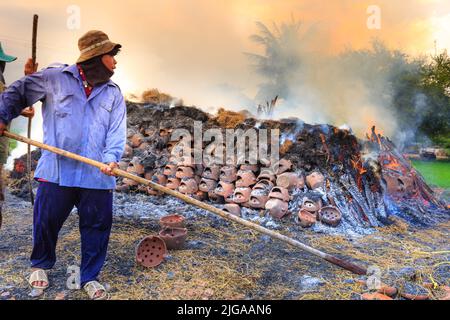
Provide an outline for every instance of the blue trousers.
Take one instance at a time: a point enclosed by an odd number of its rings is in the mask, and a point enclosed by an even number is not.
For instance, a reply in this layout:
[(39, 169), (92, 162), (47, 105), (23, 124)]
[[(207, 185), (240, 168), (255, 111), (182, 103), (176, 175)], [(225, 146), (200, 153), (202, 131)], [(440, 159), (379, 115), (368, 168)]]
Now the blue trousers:
[(62, 187), (57, 184), (48, 182), (40, 182), (37, 193), (34, 208), (33, 250), (31, 257), (31, 266), (34, 268), (51, 269), (56, 261), (55, 251), (59, 232), (74, 206), (78, 208), (79, 218), (79, 227), (81, 238), (81, 285), (97, 279), (105, 261), (112, 223), (112, 205), (113, 195), (112, 190), (102, 190), (71, 187)]

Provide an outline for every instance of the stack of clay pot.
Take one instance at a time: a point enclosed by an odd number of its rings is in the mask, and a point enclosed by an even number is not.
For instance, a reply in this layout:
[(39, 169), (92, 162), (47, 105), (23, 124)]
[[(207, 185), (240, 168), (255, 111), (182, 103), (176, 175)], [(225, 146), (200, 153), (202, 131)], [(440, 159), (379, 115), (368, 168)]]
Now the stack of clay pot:
[(302, 201), (302, 205), (300, 210), (298, 214), (298, 221), (301, 226), (306, 228), (312, 226), (318, 221), (330, 226), (335, 227), (340, 224), (341, 218), (341, 213), (337, 207), (333, 206), (322, 206), (322, 200), (319, 198), (315, 199), (307, 197), (304, 197)]

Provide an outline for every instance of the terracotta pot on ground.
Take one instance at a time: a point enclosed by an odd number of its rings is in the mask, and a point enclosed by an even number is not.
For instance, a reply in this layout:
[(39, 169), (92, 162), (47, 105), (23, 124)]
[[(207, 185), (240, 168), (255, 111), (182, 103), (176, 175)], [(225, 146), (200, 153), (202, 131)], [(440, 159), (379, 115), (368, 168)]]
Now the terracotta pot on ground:
[(292, 163), (290, 160), (284, 159), (280, 159), (279, 161), (272, 166), (273, 170), (276, 175), (279, 175), (292, 169)]
[(303, 188), (305, 184), (304, 182), (304, 178), (296, 173), (294, 172), (285, 172), (277, 177), (276, 181), (276, 185), (291, 190), (297, 188)]
[(233, 194), (234, 192), (234, 184), (232, 183), (227, 182), (223, 181), (220, 181), (214, 192), (218, 195), (222, 196), (222, 197), (226, 198)]
[(241, 208), (238, 204), (234, 204), (228, 203), (230, 204), (225, 204), (223, 211), (229, 212), (230, 213), (236, 216), (241, 216)]
[(298, 214), (298, 222), (301, 226), (305, 228), (310, 227), (317, 221), (316, 216), (316, 214), (310, 212), (305, 210), (301, 209)]
[(217, 181), (218, 179), (219, 181), (220, 171), (220, 167), (216, 165), (212, 165), (214, 166), (208, 166), (204, 168), (202, 175), (203, 178), (205, 178)]
[(331, 206), (325, 206), (327, 207), (322, 207), (319, 212), (319, 220), (324, 223), (333, 227), (336, 227), (340, 222), (342, 217), (341, 213), (337, 207)]
[(279, 199), (269, 199), (265, 205), (265, 209), (269, 210), (269, 213), (273, 218), (280, 219), (286, 215), (288, 214), (288, 203), (283, 201)]
[(269, 199), (273, 198), (283, 200), (281, 201), (288, 202), (290, 199), (290, 197), (288, 189), (276, 186), (277, 187), (272, 188), (271, 192), (269, 194)]
[(197, 192), (198, 190), (198, 185), (195, 179), (193, 178), (186, 178), (182, 179), (178, 188), (179, 192), (183, 193), (184, 194), (193, 194)]
[(270, 192), (274, 186), (274, 185), (270, 180), (266, 180), (264, 179), (259, 181), (258, 181), (253, 188), (253, 190), (261, 189), (262, 190), (267, 190), (267, 192)]
[(192, 167), (179, 166), (176, 171), (175, 177), (182, 179), (185, 178), (193, 178), (194, 176), (194, 171)]
[(219, 175), (220, 180), (226, 182), (230, 183), (236, 181), (237, 177), (237, 171), (235, 167), (233, 166), (225, 166), (221, 168), (220, 173), (220, 177)]
[(312, 173), (306, 177), (306, 182), (307, 186), (311, 189), (315, 189), (322, 186), (324, 182), (325, 179), (323, 175), (319, 172), (314, 172)]
[(142, 239), (136, 248), (136, 262), (146, 267), (155, 267), (162, 263), (167, 252), (167, 248), (164, 240), (157, 236), (149, 236)]
[(257, 178), (258, 181), (265, 180), (263, 179), (271, 181), (273, 183), (275, 182), (276, 178), (276, 177), (272, 170), (268, 169), (262, 169), (260, 173)]
[(183, 248), (187, 237), (187, 229), (185, 228), (165, 228), (159, 232), (159, 237), (163, 239), (166, 245), (167, 249), (172, 250), (179, 250)]
[(125, 147), (124, 152), (122, 156), (122, 158), (131, 158), (133, 155), (133, 149), (130, 145), (126, 144)]
[(198, 190), (197, 192), (191, 195), (191, 197), (199, 201), (203, 201), (207, 199), (208, 195), (208, 193), (203, 191)]
[(177, 167), (175, 164), (167, 164), (164, 169), (163, 172), (164, 175), (169, 176), (174, 176), (176, 175)]
[(135, 148), (139, 147), (144, 140), (144, 136), (142, 134), (138, 133), (137, 133), (133, 135), (130, 140), (131, 144), (132, 147)]
[(214, 192), (216, 191), (211, 191), (209, 192), (208, 193), (208, 198), (211, 202), (219, 204), (221, 204), (225, 202), (224, 197), (219, 195)]
[(181, 215), (177, 214), (171, 214), (162, 217), (159, 219), (159, 223), (162, 228), (184, 228), (185, 226), (185, 217)]
[(322, 203), (321, 199), (314, 201), (313, 200), (306, 197), (305, 197), (302, 202), (301, 210), (302, 209), (303, 209), (310, 212), (315, 213), (319, 212), (322, 207)]
[(199, 185), (199, 190), (206, 192), (213, 191), (217, 186), (217, 181), (211, 179), (203, 178), (202, 178)]
[(267, 190), (263, 189), (253, 189), (250, 196), (250, 200), (249, 203), (250, 207), (257, 209), (264, 209), (265, 205), (269, 198), (268, 196), (269, 192)]
[(244, 203), (249, 201), (250, 200), (250, 196), (252, 189), (248, 187), (239, 187), (234, 190), (234, 192), (233, 201), (238, 204)]
[(180, 185), (180, 179), (177, 178), (173, 176), (172, 177), (168, 177), (166, 187), (172, 190), (177, 190)]
[(256, 182), (256, 177), (253, 171), (249, 170), (245, 171), (241, 170), (239, 170), (237, 174), (236, 187), (249, 187), (255, 184)]

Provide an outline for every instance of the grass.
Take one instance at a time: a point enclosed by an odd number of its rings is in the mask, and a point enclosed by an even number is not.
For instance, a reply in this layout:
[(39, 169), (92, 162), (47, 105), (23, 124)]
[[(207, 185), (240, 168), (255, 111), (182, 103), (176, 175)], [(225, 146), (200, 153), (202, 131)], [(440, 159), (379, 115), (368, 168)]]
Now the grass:
[(422, 174), (425, 179), (427, 183), (446, 189), (450, 189), (450, 161), (430, 161), (412, 160), (413, 166)]

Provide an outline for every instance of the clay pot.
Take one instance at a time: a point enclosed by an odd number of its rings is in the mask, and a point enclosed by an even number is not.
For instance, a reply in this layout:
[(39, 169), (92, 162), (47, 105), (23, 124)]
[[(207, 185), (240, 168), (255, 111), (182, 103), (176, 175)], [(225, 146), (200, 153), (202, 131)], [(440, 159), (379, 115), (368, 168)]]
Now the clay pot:
[(331, 206), (325, 206), (320, 209), (319, 214), (319, 220), (324, 223), (333, 227), (336, 227), (340, 222), (342, 217), (341, 213), (337, 207)]
[(208, 192), (204, 192), (199, 190), (197, 192), (191, 195), (191, 197), (199, 201), (203, 201), (207, 199)]
[(298, 222), (301, 226), (305, 228), (310, 227), (316, 222), (316, 214), (310, 212), (303, 209), (301, 209), (298, 214)]
[(307, 186), (311, 189), (315, 189), (322, 186), (324, 182), (325, 179), (323, 175), (319, 172), (314, 172), (312, 173), (306, 177), (306, 182)]
[(237, 174), (236, 187), (249, 187), (255, 184), (256, 182), (256, 177), (253, 171), (249, 170), (245, 171), (241, 170), (239, 170)]
[(166, 245), (167, 249), (172, 250), (178, 250), (182, 249), (185, 243), (187, 236), (187, 229), (185, 228), (165, 228), (159, 232), (159, 237), (163, 239)]
[(129, 163), (125, 161), (121, 161), (117, 164), (119, 165), (119, 169), (124, 170), (126, 171), (129, 165)]
[(191, 178), (185, 178), (183, 179), (182, 179), (178, 188), (178, 191), (184, 194), (193, 194), (197, 192), (198, 190), (198, 185), (195, 179)]
[(203, 178), (214, 180), (216, 181), (219, 180), (220, 171), (220, 167), (216, 165), (212, 165), (214, 166), (208, 166), (204, 168), (202, 175)]
[(166, 187), (172, 190), (177, 190), (180, 185), (180, 179), (177, 178), (173, 176), (172, 177), (168, 177)]
[(257, 178), (258, 181), (264, 180), (268, 180), (274, 183), (276, 179), (275, 175), (272, 170), (268, 169), (262, 169), (260, 173)]
[(283, 200), (281, 201), (288, 202), (290, 199), (289, 191), (285, 188), (279, 187), (277, 186), (273, 188), (269, 194), (269, 199), (273, 198)]
[(288, 203), (283, 201), (279, 199), (269, 199), (265, 205), (265, 209), (269, 210), (269, 213), (273, 218), (280, 219), (286, 215), (288, 214)]
[(220, 173), (220, 180), (223, 181), (230, 183), (236, 181), (237, 177), (237, 171), (235, 167), (233, 166), (225, 166), (221, 168)]
[(232, 183), (227, 182), (223, 181), (220, 181), (214, 192), (218, 195), (222, 196), (222, 197), (226, 198), (233, 194), (234, 192), (234, 184)]
[(240, 170), (245, 171), (252, 171), (253, 173), (257, 173), (259, 169), (258, 165), (254, 164), (241, 164), (239, 168)]
[(128, 178), (124, 178), (123, 181), (123, 183), (129, 187), (135, 186), (139, 184), (139, 183), (134, 180)]
[(276, 181), (276, 185), (290, 190), (297, 188), (303, 188), (304, 186), (304, 179), (303, 177), (299, 177), (297, 173), (293, 172), (285, 172), (277, 177)]
[(302, 202), (301, 210), (302, 209), (314, 213), (318, 213), (322, 206), (322, 202), (320, 199), (316, 201), (314, 201), (306, 197), (305, 197)]
[(126, 171), (129, 173), (135, 174), (136, 175), (140, 175), (144, 174), (144, 166), (141, 164), (137, 162), (134, 163), (130, 162), (128, 167)]
[(133, 155), (133, 149), (130, 145), (126, 144), (125, 147), (124, 151), (122, 155), (122, 158), (131, 158)]
[(239, 204), (242, 203), (248, 202), (250, 199), (250, 195), (252, 191), (252, 189), (248, 187), (239, 187), (235, 189), (233, 199), (234, 202)]
[(145, 267), (155, 267), (162, 263), (167, 252), (167, 248), (164, 240), (157, 236), (149, 236), (142, 239), (136, 248), (136, 262)]
[(392, 298), (383, 294), (379, 293), (365, 293), (361, 295), (362, 300), (393, 300)]
[(277, 175), (279, 175), (283, 173), (292, 169), (292, 162), (289, 160), (282, 158), (284, 159), (281, 159), (276, 163), (272, 166), (273, 170), (273, 172)]
[(202, 179), (199, 185), (199, 190), (206, 192), (212, 191), (216, 188), (217, 184), (217, 181), (210, 179), (202, 178)]
[(274, 186), (274, 185), (270, 180), (266, 180), (265, 179), (258, 181), (258, 182), (253, 188), (253, 190), (259, 190), (257, 189), (263, 190), (267, 190), (267, 195)]
[(181, 166), (177, 168), (175, 176), (178, 178), (182, 179), (185, 178), (193, 178), (194, 176), (194, 171), (192, 167), (185, 167)]
[(135, 148), (139, 147), (142, 143), (144, 140), (144, 136), (142, 134), (138, 133), (137, 133), (133, 135), (130, 140), (131, 144), (132, 147)]
[(225, 202), (224, 197), (219, 195), (214, 192), (216, 191), (209, 191), (208, 193), (208, 197), (210, 201), (214, 203), (221, 204)]
[(164, 175), (169, 176), (175, 176), (177, 171), (177, 166), (174, 164), (167, 164), (164, 168), (163, 173)]
[(156, 174), (154, 174), (151, 178), (152, 182), (154, 182), (160, 185), (165, 186), (167, 182), (167, 177), (165, 175), (158, 173)]
[(184, 228), (185, 226), (185, 217), (181, 215), (177, 214), (171, 214), (162, 217), (159, 219), (159, 223), (162, 228)]
[(241, 216), (241, 209), (239, 205), (237, 204), (233, 204), (229, 203), (224, 205), (223, 211), (230, 213), (236, 216)]
[(118, 192), (126, 192), (131, 188), (126, 184), (122, 184), (120, 185), (116, 185), (115, 191)]
[(269, 198), (268, 195), (268, 191), (264, 189), (253, 189), (251, 193), (249, 203), (250, 207), (257, 209), (264, 209), (265, 205)]
[(144, 141), (137, 149), (144, 151), (150, 148), (150, 144)]

